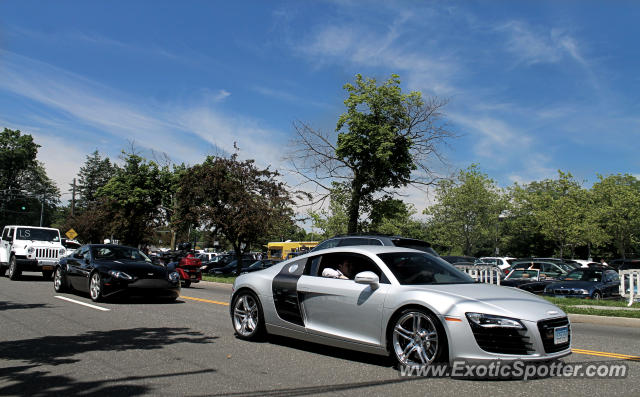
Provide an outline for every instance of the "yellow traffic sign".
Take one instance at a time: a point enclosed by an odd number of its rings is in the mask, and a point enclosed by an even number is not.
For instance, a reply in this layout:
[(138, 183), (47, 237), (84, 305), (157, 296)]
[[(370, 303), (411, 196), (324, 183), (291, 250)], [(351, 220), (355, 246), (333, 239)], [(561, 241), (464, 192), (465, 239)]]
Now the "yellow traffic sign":
[(72, 240), (76, 238), (78, 235), (78, 233), (72, 228), (71, 227), (65, 234), (68, 238)]

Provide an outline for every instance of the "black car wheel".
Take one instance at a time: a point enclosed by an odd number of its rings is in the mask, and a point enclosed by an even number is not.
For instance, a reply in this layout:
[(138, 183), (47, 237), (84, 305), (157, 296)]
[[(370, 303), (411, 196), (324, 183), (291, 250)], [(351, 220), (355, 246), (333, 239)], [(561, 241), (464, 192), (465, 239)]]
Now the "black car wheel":
[(600, 300), (602, 297), (601, 293), (599, 291), (595, 291), (592, 295), (592, 299), (595, 300)]
[(46, 280), (51, 280), (51, 279), (53, 272), (51, 271), (42, 271), (43, 278)]
[(257, 340), (264, 336), (265, 330), (264, 317), (260, 303), (256, 295), (249, 291), (242, 291), (237, 294), (233, 301), (233, 325), (235, 333), (240, 339), (249, 340)]
[(423, 310), (415, 308), (403, 310), (397, 317), (396, 315), (389, 332), (390, 354), (399, 365), (428, 365), (441, 359), (446, 348), (446, 341), (443, 330), (438, 325), (438, 320), (431, 314)]
[(101, 301), (103, 297), (103, 285), (101, 277), (98, 272), (94, 272), (91, 276), (89, 290), (91, 299), (95, 302)]
[(6, 271), (7, 270), (5, 266), (0, 265), (0, 277), (3, 277), (5, 275)]
[(9, 273), (8, 275), (10, 280), (17, 280), (21, 277), (21, 272), (18, 268), (17, 262), (15, 256), (11, 256), (9, 264)]
[(59, 267), (55, 269), (54, 282), (54, 290), (59, 293), (60, 293), (64, 292), (68, 290), (66, 277), (61, 268)]

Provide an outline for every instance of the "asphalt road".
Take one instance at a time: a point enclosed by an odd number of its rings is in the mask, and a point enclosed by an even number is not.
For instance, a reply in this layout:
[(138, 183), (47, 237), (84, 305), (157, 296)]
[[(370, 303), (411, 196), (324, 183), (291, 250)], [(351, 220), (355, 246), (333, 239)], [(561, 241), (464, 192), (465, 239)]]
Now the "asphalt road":
[(617, 358), (612, 353), (640, 357), (640, 329), (586, 324), (573, 324), (573, 347), (583, 353), (570, 355), (564, 362), (625, 362), (629, 367), (627, 379), (571, 379), (549, 378), (524, 381), (478, 381), (425, 378), (403, 378), (381, 357), (278, 338), (261, 343), (245, 342), (234, 338), (227, 304), (231, 287), (210, 283), (196, 284), (194, 288), (183, 289), (181, 299), (172, 304), (136, 300), (99, 304), (100, 310), (73, 302), (92, 303), (88, 296), (55, 293), (51, 282), (44, 281), (34, 273), (27, 273), (21, 282), (0, 278), (0, 395), (225, 395), (244, 396), (329, 394), (334, 395), (463, 395), (481, 392), (485, 395), (640, 395), (640, 361)]

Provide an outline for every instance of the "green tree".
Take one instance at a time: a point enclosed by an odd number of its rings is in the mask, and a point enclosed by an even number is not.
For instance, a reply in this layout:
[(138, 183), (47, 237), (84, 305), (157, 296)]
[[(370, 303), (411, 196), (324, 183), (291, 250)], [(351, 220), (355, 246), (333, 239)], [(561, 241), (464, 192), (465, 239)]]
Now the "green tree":
[(347, 232), (352, 233), (358, 231), (360, 218), (367, 203), (371, 203), (377, 194), (413, 184), (432, 184), (435, 179), (429, 165), (431, 161), (441, 159), (438, 146), (452, 135), (445, 127), (441, 111), (447, 102), (436, 99), (424, 100), (419, 92), (402, 93), (399, 77), (395, 74), (379, 86), (374, 78), (364, 78), (358, 74), (353, 84), (347, 83), (343, 88), (350, 94), (344, 102), (347, 110), (338, 120), (336, 128), (337, 137), (318, 131), (301, 122), (294, 123), (297, 136), (290, 158), (296, 173), (325, 191), (315, 202), (324, 202), (333, 190), (332, 182), (337, 182), (349, 188)]
[(135, 246), (148, 242), (154, 228), (158, 226), (163, 198), (168, 188), (163, 170), (154, 161), (148, 161), (134, 153), (123, 154), (124, 165), (116, 170), (115, 174), (103, 187), (99, 188), (95, 197), (100, 200), (100, 211), (105, 212), (109, 220), (108, 233), (120, 239), (122, 243)]
[[(272, 231), (282, 218), (292, 217), (293, 213), (290, 207), (293, 203), (285, 184), (279, 181), (277, 172), (266, 169), (258, 169), (253, 160), (239, 161), (234, 153), (230, 158), (209, 157), (201, 164), (195, 165), (186, 171), (180, 181), (177, 196), (177, 218), (182, 225), (197, 225), (209, 230), (215, 230), (226, 238), (232, 245), (237, 258), (241, 258), (243, 249), (247, 249), (262, 236)], [(238, 261), (238, 272), (241, 267), (241, 261)]]
[(88, 208), (90, 204), (97, 200), (97, 193), (100, 188), (106, 185), (111, 178), (116, 174), (117, 167), (112, 163), (108, 157), (102, 157), (97, 149), (94, 152), (87, 156), (84, 164), (78, 173), (77, 192), (78, 197), (76, 207), (80, 209)]
[(446, 248), (451, 252), (455, 249), (459, 249), (466, 255), (474, 255), (477, 249), (483, 246), (491, 246), (493, 241), (497, 238), (496, 234), (500, 214), (506, 209), (506, 201), (501, 191), (487, 175), (480, 172), (476, 164), (459, 172), (456, 180), (443, 180), (438, 183), (436, 190), (436, 203), (427, 208), (425, 212), (430, 218), (428, 224), (432, 231), (433, 243)]
[(618, 254), (625, 259), (628, 248), (639, 241), (640, 233), (640, 181), (630, 174), (617, 174), (605, 177), (600, 175), (598, 182), (593, 185), (592, 189), (596, 217), (609, 239), (614, 244)]
[(553, 243), (560, 257), (564, 256), (566, 246), (573, 251), (577, 245), (587, 245), (586, 236), (583, 232), (587, 221), (587, 197), (585, 191), (578, 182), (574, 180), (571, 174), (558, 171), (558, 179), (546, 179), (542, 181), (536, 181), (524, 186), (514, 186), (514, 197), (517, 204), (530, 210), (531, 219), (538, 229), (541, 235)]
[(0, 224), (7, 224), (11, 223), (39, 225), (42, 212), (43, 225), (50, 224), (52, 215), (59, 201), (60, 193), (54, 182), (47, 175), (44, 166), (37, 159), (39, 145), (35, 143), (32, 136), (28, 134), (22, 134), (20, 130), (13, 130), (5, 128), (0, 134)]

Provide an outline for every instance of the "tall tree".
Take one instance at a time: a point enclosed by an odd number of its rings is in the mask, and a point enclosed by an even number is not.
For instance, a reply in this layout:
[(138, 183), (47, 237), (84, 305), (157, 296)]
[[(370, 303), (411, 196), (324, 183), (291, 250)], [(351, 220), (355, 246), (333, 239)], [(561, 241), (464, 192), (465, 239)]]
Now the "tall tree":
[(137, 246), (148, 241), (161, 216), (160, 210), (164, 195), (168, 188), (164, 182), (168, 179), (163, 175), (163, 171), (154, 161), (148, 161), (135, 153), (123, 153), (124, 165), (116, 170), (115, 174), (103, 187), (99, 188), (96, 194), (96, 198), (101, 200), (100, 207), (109, 214), (109, 233), (126, 244)]
[(560, 257), (564, 256), (566, 246), (572, 249), (581, 244), (587, 245), (586, 236), (582, 233), (583, 225), (586, 220), (586, 212), (587, 204), (585, 192), (579, 183), (573, 179), (571, 174), (558, 171), (558, 179), (546, 179), (542, 181), (535, 181), (521, 187), (516, 185), (514, 197), (518, 204), (529, 208), (533, 219), (538, 229), (543, 236), (553, 242)]
[(597, 218), (610, 239), (614, 244), (618, 254), (624, 259), (629, 247), (640, 239), (640, 181), (630, 174), (616, 174), (618, 175), (599, 176), (599, 181), (593, 185), (592, 189)]
[(377, 193), (390, 191), (411, 184), (432, 184), (436, 179), (431, 170), (432, 161), (441, 159), (439, 145), (454, 135), (447, 130), (443, 118), (442, 110), (447, 102), (434, 98), (424, 100), (419, 92), (402, 93), (399, 76), (393, 75), (385, 82), (379, 86), (374, 78), (364, 78), (358, 73), (354, 83), (348, 83), (343, 87), (349, 94), (344, 103), (347, 110), (338, 120), (336, 130), (337, 136), (319, 131), (302, 122), (294, 123), (297, 136), (290, 159), (296, 172), (308, 182), (315, 184), (321, 194), (317, 202), (327, 199), (332, 190), (331, 181), (344, 184), (349, 187), (348, 218), (348, 233), (357, 232), (364, 202), (372, 202)]
[[(293, 216), (290, 206), (293, 202), (285, 184), (277, 179), (279, 174), (268, 169), (258, 169), (253, 160), (239, 161), (235, 154), (228, 158), (209, 157), (201, 164), (196, 165), (186, 171), (180, 181), (177, 196), (178, 219), (184, 224), (201, 226), (207, 229), (214, 229), (225, 237), (232, 245), (238, 259), (242, 258), (242, 251), (278, 224), (280, 219)], [(239, 259), (237, 271), (243, 265)]]
[(115, 175), (117, 167), (113, 164), (108, 157), (102, 157), (97, 149), (94, 152), (87, 156), (84, 164), (80, 169), (78, 175), (77, 190), (78, 198), (76, 206), (81, 209), (88, 208), (90, 204), (97, 200), (97, 193), (100, 188), (106, 185), (109, 180)]
[(500, 215), (506, 207), (506, 201), (501, 191), (487, 175), (480, 172), (477, 165), (473, 165), (465, 170), (461, 170), (455, 180), (443, 180), (438, 183), (436, 190), (436, 197), (437, 203), (427, 208), (424, 213), (430, 216), (429, 225), (433, 230), (434, 243), (449, 248), (450, 253), (452, 249), (459, 248), (466, 255), (473, 255), (477, 249), (484, 244), (490, 246), (495, 237)]
[(32, 136), (28, 134), (22, 134), (20, 130), (13, 130), (5, 128), (0, 134), (0, 224), (14, 223), (38, 225), (42, 216), (44, 225), (50, 224), (51, 215), (59, 201), (60, 193), (54, 182), (47, 175), (43, 164), (36, 160), (39, 146), (34, 141)]

